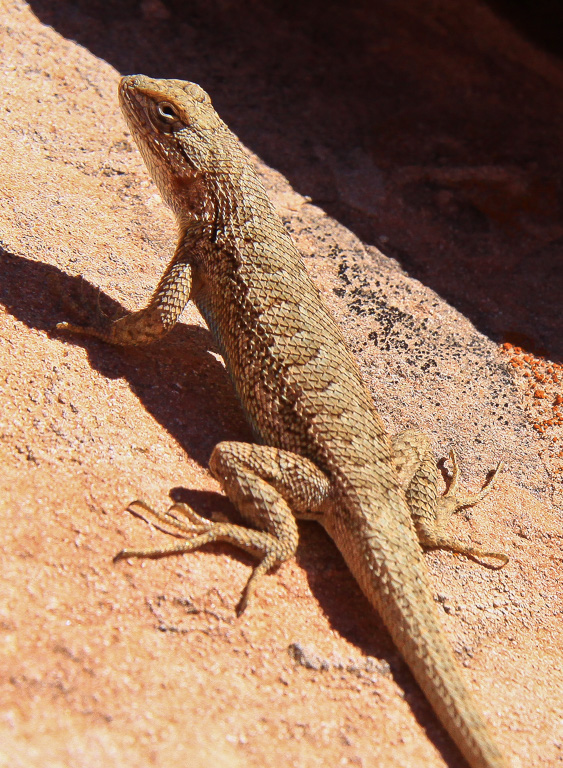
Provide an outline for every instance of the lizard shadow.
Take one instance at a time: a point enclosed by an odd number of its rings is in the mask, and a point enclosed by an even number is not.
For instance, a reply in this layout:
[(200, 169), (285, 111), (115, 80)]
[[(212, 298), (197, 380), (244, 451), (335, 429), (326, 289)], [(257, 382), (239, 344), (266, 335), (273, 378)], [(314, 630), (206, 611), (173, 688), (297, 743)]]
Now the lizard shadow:
[(111, 317), (118, 317), (126, 312), (122, 306), (81, 277), (71, 277), (57, 267), (15, 255), (0, 247), (0, 301), (12, 315), (29, 327), (49, 333), (68, 344), (82, 346), (87, 352), (90, 365), (105, 377), (125, 379), (146, 410), (156, 419), (196, 462), (206, 467), (213, 447), (218, 441), (231, 439), (250, 440), (252, 436), (223, 365), (211, 354), (215, 349), (211, 335), (205, 328), (180, 323), (160, 342), (146, 347), (116, 348), (90, 337), (53, 331), (57, 322), (70, 319), (76, 323), (85, 322), (100, 312)]
[[(227, 439), (252, 441), (253, 437), (239, 405), (224, 367), (210, 353), (214, 346), (210, 333), (199, 326), (179, 325), (159, 343), (142, 348), (115, 348), (93, 338), (60, 334), (66, 343), (81, 345), (87, 352), (90, 364), (103, 376), (125, 379), (146, 409), (178, 442), (192, 459), (206, 467), (215, 443)], [(440, 729), (430, 707), (395, 648), (385, 628), (362, 594), (334, 543), (317, 523), (299, 521), (300, 542), (295, 558), (305, 573), (311, 589), (334, 630), (364, 653), (387, 661), (390, 674), (407, 693), (410, 705), (417, 719), (451, 765), (458, 765), (455, 749)], [(63, 320), (84, 321), (100, 310), (111, 317), (123, 313), (121, 305), (80, 277), (73, 277), (54, 266), (13, 254), (0, 247), (0, 302), (17, 319), (30, 328), (51, 333), (57, 322)], [(221, 517), (236, 523), (243, 522), (229, 500), (219, 493), (176, 487), (169, 492), (173, 502), (186, 502), (204, 517)], [(256, 563), (249, 555), (226, 544), (213, 544), (205, 549), (225, 552), (251, 566)], [(226, 420), (218, 421), (217, 413), (227, 414)], [(178, 418), (178, 411), (188, 414), (188, 419)]]
[(474, 44), (470, 15), (466, 34), (446, 13), (441, 15), (409, 8), (407, 3), (355, 3), (353, 14), (344, 0), (322, 5), (319, 0), (271, 4), (180, 2), (176, 0), (140, 5), (129, 0), (107, 3), (96, 0), (30, 0), (37, 17), (113, 65), (121, 73), (135, 72), (195, 80), (210, 92), (220, 114), (252, 151), (286, 176), (294, 187), (370, 245), (374, 245), (467, 316), (479, 330), (498, 342), (508, 341), (563, 361), (559, 306), (563, 283), (560, 261), (563, 242), (560, 231), (562, 159), (559, 151), (561, 124), (551, 106), (560, 100), (547, 81), (540, 86), (538, 76), (523, 77), (538, 63), (522, 54), (522, 62), (508, 67), (504, 50), (489, 49), (485, 33), (479, 46)]

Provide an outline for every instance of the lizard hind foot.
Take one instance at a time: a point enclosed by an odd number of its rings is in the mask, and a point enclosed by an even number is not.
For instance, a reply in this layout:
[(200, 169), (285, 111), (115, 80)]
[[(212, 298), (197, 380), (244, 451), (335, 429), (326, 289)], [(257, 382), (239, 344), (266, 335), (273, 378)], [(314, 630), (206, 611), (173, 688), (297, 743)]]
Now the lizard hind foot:
[(128, 509), (134, 514), (160, 530), (184, 540), (170, 546), (143, 550), (124, 549), (114, 557), (114, 561), (130, 558), (157, 558), (175, 554), (182, 554), (193, 551), (209, 543), (220, 542), (229, 543), (261, 559), (253, 570), (244, 589), (237, 608), (237, 615), (241, 614), (251, 602), (257, 585), (263, 575), (276, 565), (287, 559), (287, 554), (282, 543), (272, 534), (229, 523), (213, 522), (199, 515), (190, 507), (183, 503), (176, 503), (165, 512), (158, 512), (141, 500), (137, 500), (129, 504)]
[(444, 525), (450, 516), (461, 509), (477, 504), (490, 492), (503, 466), (502, 460), (482, 486), (481, 490), (473, 494), (461, 493), (458, 490), (460, 473), (456, 453), (452, 448), (449, 455), (452, 465), (452, 473), (448, 489), (437, 502), (437, 530), (431, 541), (426, 542), (429, 546), (446, 549), (475, 558), (492, 558), (501, 562), (496, 564), (484, 563), (488, 568), (499, 569), (508, 563), (509, 557), (503, 553), (485, 551), (459, 541), (440, 530)]
[(236, 609), (237, 616), (241, 615), (252, 601), (256, 586), (262, 577), (273, 567), (277, 564), (278, 560), (275, 552), (268, 552), (259, 564), (253, 570), (248, 580)]
[(456, 452), (452, 449), (448, 455), (452, 463), (452, 473), (448, 489), (441, 499), (448, 499), (454, 501), (454, 511), (474, 505), (483, 499), (492, 489), (503, 467), (503, 462), (500, 461), (492, 473), (485, 481), (480, 491), (473, 494), (460, 494), (458, 491), (460, 472)]
[[(491, 552), (485, 551), (467, 544), (447, 535), (437, 536), (430, 541), (421, 542), (427, 547), (434, 548), (446, 549), (456, 553), (465, 555), (473, 559), (479, 560), (485, 567), (495, 570), (500, 570), (508, 563), (509, 557), (503, 553)], [(499, 561), (498, 563), (481, 562), (484, 559), (492, 558)]]
[(112, 320), (108, 314), (102, 310), (101, 303), (101, 291), (97, 288), (95, 306), (93, 306), (92, 297), (86, 297), (82, 294), (79, 299), (74, 297), (65, 297), (68, 308), (74, 317), (78, 318), (78, 322), (59, 322), (55, 325), (54, 330), (59, 333), (68, 333), (72, 334), (96, 337), (106, 341), (109, 339), (108, 329), (111, 326)]
[(186, 538), (190, 535), (208, 531), (213, 527), (213, 522), (201, 516), (185, 503), (174, 503), (166, 512), (158, 512), (141, 500), (135, 500), (129, 504), (128, 510), (164, 532), (182, 538)]
[[(127, 509), (133, 514), (164, 533), (189, 541), (189, 544), (180, 544), (176, 546), (146, 550), (124, 549), (115, 555), (113, 562), (131, 557), (145, 557), (154, 558), (171, 554), (185, 552), (203, 545), (207, 541), (199, 541), (195, 543), (198, 534), (208, 534), (214, 524), (210, 521), (200, 516), (186, 504), (180, 503), (173, 504), (166, 512), (158, 512), (141, 500), (135, 500), (128, 505)], [(181, 514), (188, 522), (179, 517), (177, 513)]]

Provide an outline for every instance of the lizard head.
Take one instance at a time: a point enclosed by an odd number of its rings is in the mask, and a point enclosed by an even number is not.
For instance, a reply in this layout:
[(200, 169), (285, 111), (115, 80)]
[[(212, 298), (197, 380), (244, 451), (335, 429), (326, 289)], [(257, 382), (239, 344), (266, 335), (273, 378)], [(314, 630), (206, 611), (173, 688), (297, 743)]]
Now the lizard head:
[(234, 158), (231, 152), (237, 152), (239, 142), (216, 113), (206, 92), (196, 84), (179, 80), (159, 80), (140, 75), (122, 77), (119, 87), (119, 98), (122, 111), (149, 171), (167, 205), (175, 212), (181, 224), (189, 225), (194, 219), (209, 220), (213, 215), (212, 207), (215, 196), (209, 193), (209, 186), (220, 172), (231, 173)]

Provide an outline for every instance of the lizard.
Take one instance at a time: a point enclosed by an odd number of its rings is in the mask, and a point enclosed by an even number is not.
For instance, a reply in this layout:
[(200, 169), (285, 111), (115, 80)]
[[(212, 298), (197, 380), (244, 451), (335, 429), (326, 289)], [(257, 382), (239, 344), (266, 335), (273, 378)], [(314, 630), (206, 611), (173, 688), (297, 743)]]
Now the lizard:
[(152, 557), (191, 551), (213, 541), (229, 542), (259, 559), (243, 591), (237, 612), (245, 610), (263, 574), (295, 554), (298, 543), (297, 518), (319, 521), (333, 539), (362, 590), (378, 613), (433, 709), (472, 768), (506, 768), (507, 764), (467, 687), (452, 650), (444, 636), (430, 587), (422, 547), (443, 547), (478, 558), (493, 556), (506, 564), (506, 555), (483, 551), (455, 540), (447, 531), (447, 520), (457, 509), (474, 504), (486, 495), (499, 471), (473, 496), (457, 493), (459, 473), (455, 452), (450, 453), (454, 468), (447, 492), (440, 496), (438, 471), (427, 436), (413, 428), (393, 437), (389, 436), (342, 332), (323, 301), (241, 142), (217, 114), (207, 93), (195, 83), (132, 75), (121, 78), (118, 97), (126, 122), (163, 199), (175, 215), (180, 233), (175, 252), (146, 307), (113, 321), (100, 316), (89, 325), (57, 324), (59, 330), (88, 334), (116, 345), (146, 344), (158, 340), (175, 325), (189, 300), (193, 301), (210, 328), (257, 442), (224, 441), (215, 445), (208, 465), (248, 526), (207, 520), (185, 504), (175, 504), (166, 512), (156, 512), (141, 501), (132, 503), (184, 539), (172, 546), (151, 550), (124, 549), (117, 557)]

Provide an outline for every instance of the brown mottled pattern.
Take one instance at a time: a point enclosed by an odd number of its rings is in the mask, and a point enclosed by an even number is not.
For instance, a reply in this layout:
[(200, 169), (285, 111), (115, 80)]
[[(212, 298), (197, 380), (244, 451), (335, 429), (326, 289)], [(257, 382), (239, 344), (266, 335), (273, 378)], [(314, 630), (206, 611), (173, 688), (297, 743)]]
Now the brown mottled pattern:
[(66, 329), (94, 334), (115, 344), (136, 344), (155, 340), (174, 325), (189, 298), (195, 302), (216, 339), (244, 409), (261, 444), (220, 443), (211, 455), (210, 468), (251, 528), (207, 521), (183, 504), (163, 514), (138, 506), (185, 535), (186, 541), (167, 550), (145, 552), (126, 550), (122, 555), (154, 556), (169, 552), (186, 552), (213, 540), (229, 541), (261, 559), (248, 584), (239, 607), (244, 610), (260, 576), (274, 565), (293, 556), (299, 539), (295, 517), (317, 519), (334, 539), (365, 594), (378, 611), (436, 713), (473, 768), (500, 768), (506, 765), (468, 691), (451, 650), (441, 632), (437, 612), (430, 593), (420, 544), (442, 546), (480, 556), (507, 558), (461, 545), (444, 534), (444, 522), (456, 507), (473, 503), (484, 494), (462, 499), (450, 492), (440, 499), (436, 489), (436, 469), (426, 438), (413, 430), (396, 437), (392, 445), (340, 331), (307, 274), (300, 257), (239, 142), (215, 112), (207, 94), (195, 84), (130, 75), (121, 81), (120, 96), (123, 112), (151, 174), (178, 220), (180, 235), (175, 255), (146, 309), (131, 314), (105, 328), (80, 328), (63, 323)]

